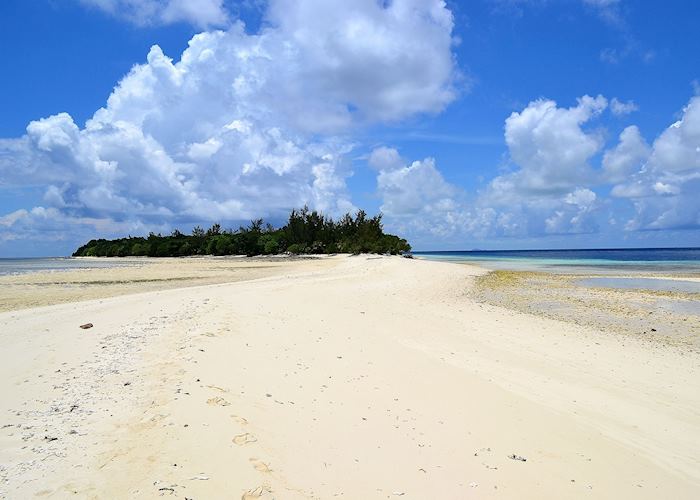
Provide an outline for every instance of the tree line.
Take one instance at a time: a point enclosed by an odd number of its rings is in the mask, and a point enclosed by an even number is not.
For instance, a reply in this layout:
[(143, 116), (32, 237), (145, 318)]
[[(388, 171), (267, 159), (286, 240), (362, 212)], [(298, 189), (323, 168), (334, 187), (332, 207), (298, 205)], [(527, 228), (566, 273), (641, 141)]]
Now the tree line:
[(269, 255), (287, 252), (294, 254), (367, 253), (396, 254), (410, 251), (411, 247), (405, 239), (383, 232), (382, 214), (369, 217), (362, 209), (354, 215), (347, 213), (337, 221), (305, 206), (302, 210), (292, 210), (285, 226), (276, 228), (260, 219), (251, 221), (249, 225), (240, 227), (236, 230), (222, 230), (220, 224), (213, 224), (207, 231), (197, 225), (188, 236), (175, 229), (169, 236), (151, 233), (146, 237), (130, 237), (111, 240), (101, 239), (92, 240), (75, 251), (72, 256), (126, 257), (130, 256), (170, 257), (200, 255)]

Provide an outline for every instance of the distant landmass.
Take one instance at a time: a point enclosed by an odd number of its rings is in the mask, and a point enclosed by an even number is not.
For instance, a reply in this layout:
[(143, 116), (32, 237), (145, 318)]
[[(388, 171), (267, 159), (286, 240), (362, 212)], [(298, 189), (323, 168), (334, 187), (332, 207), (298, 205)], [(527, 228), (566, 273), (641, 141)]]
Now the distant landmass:
[(101, 239), (92, 240), (75, 251), (72, 256), (120, 257), (133, 256), (168, 257), (202, 255), (267, 255), (287, 252), (292, 254), (369, 253), (384, 253), (397, 254), (411, 251), (411, 247), (406, 240), (395, 235), (383, 233), (382, 214), (369, 217), (362, 209), (354, 215), (347, 213), (337, 221), (305, 207), (299, 210), (292, 210), (286, 225), (280, 228), (275, 228), (261, 219), (251, 221), (250, 225), (234, 230), (222, 230), (218, 223), (205, 230), (197, 225), (189, 236), (176, 229), (169, 235), (150, 233), (148, 237), (130, 237), (111, 240)]

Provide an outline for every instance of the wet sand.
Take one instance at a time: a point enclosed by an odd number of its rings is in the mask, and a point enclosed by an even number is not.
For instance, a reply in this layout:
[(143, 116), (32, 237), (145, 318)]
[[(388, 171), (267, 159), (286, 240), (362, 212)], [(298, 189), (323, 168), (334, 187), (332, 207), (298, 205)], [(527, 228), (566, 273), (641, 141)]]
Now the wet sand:
[[(620, 275), (612, 278), (607, 274), (603, 276), (583, 273), (557, 274), (542, 272), (496, 270), (484, 275), (478, 279), (469, 294), (474, 300), (598, 329), (644, 341), (673, 345), (700, 352), (700, 293), (684, 292), (680, 286), (676, 290), (650, 289), (648, 283), (657, 283), (659, 288), (670, 282), (694, 284), (700, 282), (700, 277), (696, 275)], [(603, 285), (609, 282), (618, 283), (628, 286), (636, 284), (639, 288), (611, 288)]]

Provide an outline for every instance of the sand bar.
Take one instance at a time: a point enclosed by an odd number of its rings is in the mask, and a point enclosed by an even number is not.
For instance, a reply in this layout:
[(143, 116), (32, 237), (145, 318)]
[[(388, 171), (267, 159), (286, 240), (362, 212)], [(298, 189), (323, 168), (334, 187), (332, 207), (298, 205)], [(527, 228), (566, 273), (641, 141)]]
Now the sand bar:
[[(7, 498), (246, 498), (660, 498), (696, 498), (700, 492), (700, 356), (683, 346), (655, 343), (477, 302), (468, 295), (474, 279), (485, 271), (471, 266), (393, 258), (338, 257), (281, 264), (272, 272), (235, 282), (156, 291), (10, 311), (1, 314), (0, 494)], [(96, 326), (85, 331), (77, 327), (88, 321)]]

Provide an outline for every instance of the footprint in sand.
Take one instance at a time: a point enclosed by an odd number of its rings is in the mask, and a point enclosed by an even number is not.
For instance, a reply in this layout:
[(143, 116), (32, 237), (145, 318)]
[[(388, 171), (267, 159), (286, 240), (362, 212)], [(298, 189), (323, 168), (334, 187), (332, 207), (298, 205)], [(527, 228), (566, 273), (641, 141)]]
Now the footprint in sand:
[(249, 459), (254, 468), (258, 471), (264, 473), (269, 473), (272, 471), (266, 463), (258, 459), (254, 458)]
[(248, 420), (243, 417), (242, 417), (235, 415), (231, 415), (231, 418), (238, 423), (242, 425), (246, 425), (248, 424)]
[(247, 445), (245, 444), (256, 442), (257, 438), (251, 434), (247, 433), (246, 433), (235, 436), (232, 440), (233, 442), (234, 443), (240, 446)]
[(270, 487), (266, 486), (261, 486), (247, 491), (242, 495), (241, 500), (274, 500), (274, 496), (272, 495), (272, 491)]
[(207, 404), (214, 406), (228, 406), (231, 404), (223, 398), (221, 397), (215, 397), (207, 400)]

